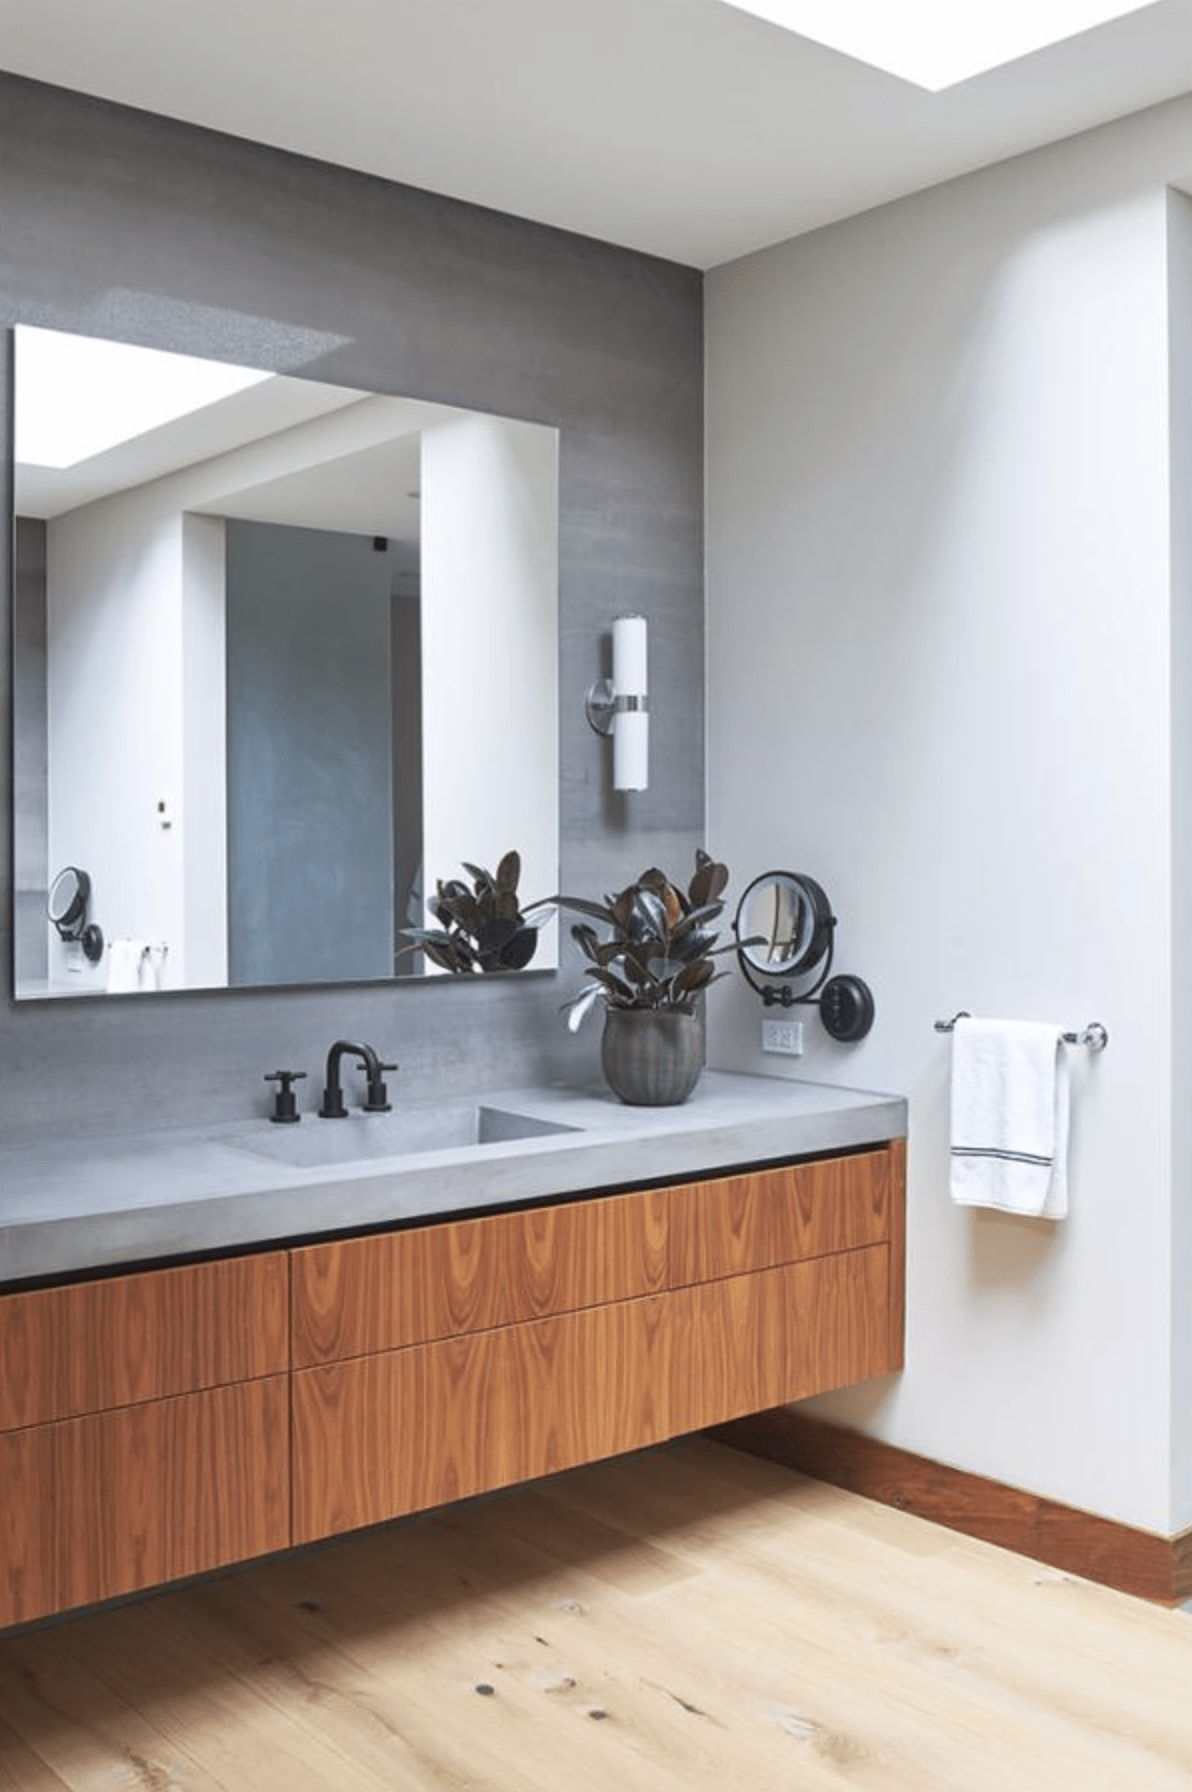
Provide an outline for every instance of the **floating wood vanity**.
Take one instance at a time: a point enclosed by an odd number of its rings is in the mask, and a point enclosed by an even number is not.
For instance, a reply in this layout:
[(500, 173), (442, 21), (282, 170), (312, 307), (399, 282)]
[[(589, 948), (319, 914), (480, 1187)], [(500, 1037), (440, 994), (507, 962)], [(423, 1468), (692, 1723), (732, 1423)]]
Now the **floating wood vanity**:
[(0, 1624), (15, 1624), (646, 1445), (902, 1366), (905, 1147), (891, 1140), (610, 1192), (572, 1192), (456, 1217), (444, 1214), (354, 1234), (73, 1281), (0, 1292)]

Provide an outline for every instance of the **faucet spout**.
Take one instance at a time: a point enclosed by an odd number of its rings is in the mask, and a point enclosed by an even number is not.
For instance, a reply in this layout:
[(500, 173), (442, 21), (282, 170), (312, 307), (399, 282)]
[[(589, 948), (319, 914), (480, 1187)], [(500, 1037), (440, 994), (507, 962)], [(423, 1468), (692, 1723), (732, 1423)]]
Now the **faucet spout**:
[(368, 1080), (370, 1100), (369, 1105), (370, 1111), (378, 1111), (370, 1099), (378, 1086), (384, 1102), (384, 1086), (381, 1080), (382, 1070), (397, 1066), (382, 1066), (372, 1046), (340, 1039), (334, 1042), (328, 1052), (324, 1093), (319, 1113), (322, 1118), (340, 1118), (347, 1117), (340, 1077), (341, 1060), (346, 1055), (358, 1058), (364, 1066)]

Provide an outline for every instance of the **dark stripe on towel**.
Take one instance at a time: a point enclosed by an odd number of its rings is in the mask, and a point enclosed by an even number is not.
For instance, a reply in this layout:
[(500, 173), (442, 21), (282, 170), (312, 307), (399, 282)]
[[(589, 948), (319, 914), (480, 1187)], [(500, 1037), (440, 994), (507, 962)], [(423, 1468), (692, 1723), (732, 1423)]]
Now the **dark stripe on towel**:
[(1053, 1164), (1053, 1157), (995, 1148), (984, 1148), (951, 1146), (952, 1157), (969, 1157), (986, 1158), (1030, 1164), (1045, 1167)]

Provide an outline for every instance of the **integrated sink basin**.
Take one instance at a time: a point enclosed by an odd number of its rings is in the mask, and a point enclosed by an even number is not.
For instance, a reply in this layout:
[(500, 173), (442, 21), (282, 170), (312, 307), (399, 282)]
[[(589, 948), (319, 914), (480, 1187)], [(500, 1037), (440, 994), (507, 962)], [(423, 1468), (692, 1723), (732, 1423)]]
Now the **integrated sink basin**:
[(507, 1109), (472, 1103), (449, 1103), (443, 1105), (398, 1109), (386, 1114), (349, 1113), (348, 1118), (328, 1120), (309, 1114), (299, 1124), (277, 1125), (264, 1120), (251, 1137), (237, 1139), (238, 1148), (293, 1168), (322, 1168), (379, 1159), (406, 1158), (424, 1153), (498, 1144), (578, 1131), (574, 1126), (538, 1119)]

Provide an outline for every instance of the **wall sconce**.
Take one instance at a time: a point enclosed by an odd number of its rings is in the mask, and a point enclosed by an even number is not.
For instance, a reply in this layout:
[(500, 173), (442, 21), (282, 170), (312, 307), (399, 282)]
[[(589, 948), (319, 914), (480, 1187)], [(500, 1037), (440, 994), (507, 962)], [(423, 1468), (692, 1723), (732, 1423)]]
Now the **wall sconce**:
[(590, 688), (585, 702), (588, 719), (595, 732), (613, 736), (613, 787), (618, 790), (645, 790), (648, 786), (649, 717), (648, 710), (648, 639), (646, 618), (637, 614), (617, 617), (613, 624), (613, 667), (611, 679), (601, 679)]

